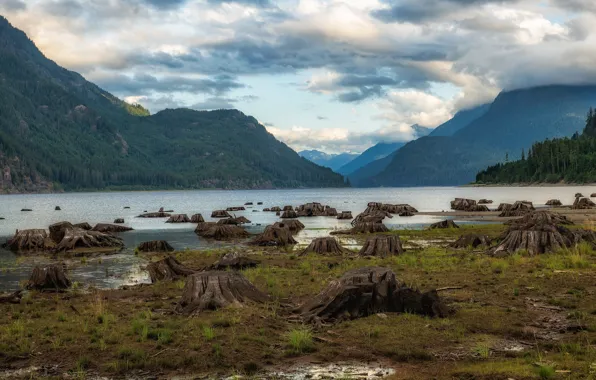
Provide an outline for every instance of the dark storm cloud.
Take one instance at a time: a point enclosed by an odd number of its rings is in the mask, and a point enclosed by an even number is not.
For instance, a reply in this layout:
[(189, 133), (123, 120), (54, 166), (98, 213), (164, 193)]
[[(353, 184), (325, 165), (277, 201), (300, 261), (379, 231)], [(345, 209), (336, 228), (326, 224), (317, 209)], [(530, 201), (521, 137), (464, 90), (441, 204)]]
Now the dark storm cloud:
[(48, 13), (54, 16), (63, 17), (69, 17), (75, 18), (81, 16), (85, 9), (83, 5), (80, 1), (74, 0), (53, 0), (42, 4), (44, 10)]
[(8, 11), (21, 11), (26, 9), (27, 8), (26, 3), (22, 0), (3, 0), (1, 1), (0, 2), (0, 9)]
[(268, 0), (208, 0), (206, 1), (210, 4), (215, 4), (217, 5), (225, 3), (235, 3), (243, 5), (259, 7), (267, 7), (271, 6), (271, 2)]
[(357, 90), (343, 93), (339, 94), (336, 98), (341, 102), (347, 102), (345, 103), (358, 102), (364, 100), (368, 98), (379, 97), (384, 94), (384, 90), (382, 86), (365, 86), (367, 87), (362, 87)]
[(560, 7), (560, 8), (578, 12), (592, 12), (596, 13), (596, 2), (593, 0), (550, 0), (554, 5)]

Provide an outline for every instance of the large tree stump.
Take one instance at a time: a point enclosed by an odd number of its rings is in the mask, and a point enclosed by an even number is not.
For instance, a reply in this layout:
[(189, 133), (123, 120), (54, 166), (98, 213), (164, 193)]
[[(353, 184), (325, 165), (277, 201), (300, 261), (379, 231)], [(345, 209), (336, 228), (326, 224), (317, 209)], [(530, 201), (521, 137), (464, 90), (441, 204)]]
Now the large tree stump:
[(167, 223), (190, 223), (191, 221), (188, 216), (187, 214), (174, 214), (176, 215), (172, 215), (166, 222)]
[(325, 210), (325, 212), (324, 216), (333, 217), (337, 217), (338, 213), (336, 209), (331, 207), (327, 206)]
[(405, 251), (398, 236), (392, 235), (375, 235), (377, 236), (372, 236), (367, 239), (364, 245), (357, 255), (361, 256), (374, 256), (383, 258), (404, 253)]
[(289, 205), (287, 205), (283, 207), (282, 210), (283, 212), (288, 211), (294, 211), (293, 206)]
[(300, 255), (305, 255), (312, 252), (322, 255), (331, 256), (340, 256), (354, 253), (345, 248), (341, 246), (335, 238), (331, 237), (321, 237), (313, 240), (309, 245)]
[(501, 212), (513, 206), (512, 204), (508, 203), (500, 203), (497, 209), (497, 211)]
[(489, 211), (488, 206), (478, 204), (475, 200), (460, 198), (455, 198), (455, 200), (451, 202), (451, 209), (456, 211), (477, 212), (485, 212)]
[(534, 206), (533, 206), (532, 202), (526, 201), (516, 201), (513, 205), (505, 204), (503, 206), (502, 211), (499, 217), (511, 217), (522, 216), (527, 214), (535, 210)]
[(351, 211), (343, 211), (337, 215), (337, 219), (340, 220), (349, 220), (353, 219), (353, 217)]
[(538, 224), (546, 224), (569, 225), (575, 224), (565, 216), (554, 212), (546, 211), (535, 211), (520, 218), (511, 220), (504, 223), (506, 225), (516, 225), (523, 226), (529, 223)]
[(212, 212), (211, 217), (214, 218), (228, 218), (232, 217), (227, 211), (223, 210), (216, 210)]
[(141, 252), (173, 252), (174, 248), (166, 241), (162, 240), (156, 240), (152, 241), (143, 242), (137, 246), (137, 250)]
[(413, 207), (408, 204), (385, 204), (381, 203), (379, 207), (378, 203), (373, 203), (373, 205), (377, 205), (372, 207), (378, 207), (380, 208), (380, 210), (385, 211), (392, 214), (399, 214), (404, 212), (417, 213), (418, 211), (417, 209)]
[(57, 244), (61, 242), (64, 237), (65, 234), (67, 229), (71, 229), (76, 227), (69, 222), (64, 221), (62, 222), (55, 223), (49, 226), (49, 235), (52, 240), (53, 241)]
[(317, 202), (312, 202), (314, 203), (309, 203), (301, 205), (296, 208), (296, 211), (299, 217), (305, 217), (326, 216), (326, 210), (330, 206), (325, 206)]
[(285, 227), (284, 223), (280, 223), (276, 225), (267, 226), (262, 234), (259, 235), (249, 242), (250, 245), (265, 246), (280, 246), (293, 245), (298, 243), (293, 237), (291, 232), (289, 228)]
[(246, 210), (245, 207), (241, 206), (235, 206), (233, 207), (227, 207), (226, 210), (227, 212), (231, 212), (242, 211)]
[(136, 216), (139, 218), (167, 218), (171, 216), (171, 215), (172, 214), (161, 211), (159, 212), (154, 212), (144, 213), (140, 215)]
[(546, 202), (547, 207), (548, 206), (562, 206), (562, 202), (558, 199), (551, 199)]
[(298, 215), (296, 211), (292, 210), (285, 210), (281, 216), (282, 219), (287, 219), (298, 218)]
[(252, 222), (245, 217), (243, 216), (240, 217), (233, 217), (229, 218), (221, 219), (217, 222), (217, 224), (224, 225), (238, 225), (250, 223)]
[(285, 220), (282, 222), (277, 222), (273, 224), (274, 227), (285, 228), (289, 229), (291, 233), (296, 233), (300, 231), (306, 227), (303, 223), (296, 219), (288, 219), (290, 220)]
[(150, 263), (147, 267), (152, 284), (159, 281), (170, 281), (185, 277), (195, 273), (195, 271), (183, 265), (171, 255), (159, 261)]
[(183, 292), (182, 297), (176, 309), (180, 313), (187, 315), (195, 315), (207, 310), (215, 310), (232, 305), (240, 307), (247, 303), (264, 303), (269, 301), (269, 296), (259, 290), (242, 275), (238, 272), (232, 271), (208, 271), (194, 274), (188, 277)]
[(233, 225), (224, 225), (216, 224), (203, 231), (199, 231), (195, 230), (198, 235), (208, 239), (213, 239), (218, 241), (236, 239), (248, 237), (249, 233), (243, 228), (239, 226)]
[(398, 216), (403, 217), (413, 217), (415, 214), (409, 211), (404, 211), (400, 213), (399, 212)]
[(368, 204), (367, 209), (361, 213), (357, 215), (351, 223), (354, 226), (361, 223), (382, 223), (385, 217), (392, 218), (391, 212), (385, 210), (389, 209), (393, 210), (393, 207), (386, 207), (388, 206), (381, 203), (372, 202)]
[(449, 245), (449, 247), (459, 249), (463, 249), (473, 247), (471, 248), (476, 248), (482, 246), (489, 247), (491, 244), (491, 239), (487, 235), (471, 234), (467, 234), (461, 236), (454, 242)]
[(199, 236), (206, 231), (217, 224), (216, 222), (200, 222), (202, 223), (198, 223), (197, 227), (196, 227), (194, 232)]
[(205, 222), (204, 218), (203, 218), (202, 214), (198, 213), (191, 216), (191, 223), (201, 223)]
[(478, 202), (478, 204), (492, 204), (493, 202), (493, 200), (484, 199), (480, 199)]
[(575, 196), (575, 198), (582, 198), (584, 197), (582, 193), (576, 193)]
[(440, 299), (435, 291), (421, 293), (404, 285), (397, 280), (393, 271), (387, 268), (377, 267), (366, 267), (352, 270), (344, 274), (340, 279), (331, 281), (328, 286), (310, 301), (304, 304), (299, 310), (302, 317), (308, 323), (330, 323), (364, 317), (374, 314), (386, 312), (409, 312), (434, 317), (444, 317), (448, 314), (447, 309)]
[(374, 223), (370, 222), (368, 223), (359, 223), (353, 226), (350, 230), (345, 230), (333, 231), (329, 234), (334, 235), (352, 235), (363, 234), (382, 233), (389, 232), (389, 229), (382, 223)]
[(30, 229), (26, 230), (17, 230), (14, 236), (1, 246), (17, 253), (29, 253), (49, 251), (54, 248), (54, 243), (48, 236), (46, 230), (42, 229)]
[(446, 220), (439, 222), (430, 225), (429, 229), (442, 229), (459, 228), (459, 227), (454, 221), (449, 219), (450, 220)]
[(27, 289), (33, 290), (54, 291), (58, 291), (66, 289), (71, 286), (71, 281), (66, 277), (64, 265), (49, 265), (47, 266), (37, 266), (34, 268), (26, 286)]
[(108, 233), (93, 230), (89, 231), (74, 227), (72, 228), (65, 229), (63, 239), (57, 245), (54, 251), (64, 251), (85, 250), (90, 251), (119, 250), (123, 248), (124, 244), (121, 238)]
[(61, 207), (59, 206), (55, 206), (55, 209), (53, 210), (57, 211), (61, 211)]
[(596, 204), (588, 198), (576, 198), (573, 205), (572, 204), (572, 209), (580, 210), (585, 209), (591, 209), (595, 207), (596, 207)]
[(235, 270), (240, 270), (248, 268), (256, 267), (260, 262), (256, 260), (243, 256), (237, 252), (231, 252), (226, 254), (213, 264), (209, 268), (209, 270), (226, 270), (230, 269)]
[(0, 304), (4, 304), (8, 303), (13, 304), (18, 304), (21, 302), (22, 294), (22, 290), (19, 290), (15, 292), (10, 294), (0, 294)]
[(75, 227), (81, 228), (85, 230), (92, 230), (92, 226), (88, 223), (86, 222), (82, 222), (84, 223), (79, 223), (72, 225)]
[(98, 232), (114, 234), (115, 233), (120, 233), (130, 231), (134, 229), (130, 227), (118, 225), (110, 224), (98, 223), (100, 224), (97, 224), (93, 227), (92, 231), (96, 231)]

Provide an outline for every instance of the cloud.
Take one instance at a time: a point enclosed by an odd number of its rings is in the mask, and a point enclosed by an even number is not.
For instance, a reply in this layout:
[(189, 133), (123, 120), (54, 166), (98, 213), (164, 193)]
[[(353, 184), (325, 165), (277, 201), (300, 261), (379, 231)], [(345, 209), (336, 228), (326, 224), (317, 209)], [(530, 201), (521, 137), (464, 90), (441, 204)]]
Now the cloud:
[(160, 9), (170, 9), (177, 8), (183, 5), (188, 0), (142, 0), (143, 2)]
[(207, 0), (207, 3), (220, 5), (221, 4), (227, 4), (234, 3), (248, 6), (261, 7), (267, 7), (271, 6), (271, 2), (268, 0)]
[(233, 104), (235, 100), (228, 98), (213, 97), (205, 100), (205, 101), (193, 104), (190, 108), (198, 110), (206, 110), (227, 109), (233, 109), (234, 105)]
[(24, 11), (27, 7), (26, 3), (22, 0), (2, 0), (2, 2), (0, 2), (0, 9), (8, 11)]

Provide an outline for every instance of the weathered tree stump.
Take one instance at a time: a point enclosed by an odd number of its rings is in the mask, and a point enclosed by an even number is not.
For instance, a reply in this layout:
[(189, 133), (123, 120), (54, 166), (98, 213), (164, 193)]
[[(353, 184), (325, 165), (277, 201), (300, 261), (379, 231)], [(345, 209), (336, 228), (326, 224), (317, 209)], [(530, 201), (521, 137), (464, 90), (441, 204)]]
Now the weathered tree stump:
[(257, 202), (257, 205), (263, 205), (263, 202)]
[(59, 206), (55, 206), (55, 211), (61, 211), (61, 207)]
[(214, 218), (228, 218), (232, 217), (227, 211), (223, 210), (216, 210), (212, 212), (211, 217)]
[(129, 231), (133, 230), (133, 228), (126, 226), (117, 225), (111, 224), (98, 223), (93, 227), (92, 231), (94, 231), (113, 234), (114, 233), (120, 233)]
[(160, 207), (158, 211), (158, 212), (163, 213), (164, 211), (164, 207)]
[(45, 291), (58, 291), (67, 289), (71, 286), (71, 282), (65, 274), (64, 265), (50, 265), (46, 266), (37, 266), (34, 268), (26, 286), (27, 289)]
[(195, 271), (183, 265), (171, 255), (159, 261), (150, 263), (147, 267), (152, 284), (159, 281), (170, 281), (179, 279), (195, 273)]
[(166, 222), (167, 223), (190, 223), (191, 221), (188, 216), (187, 214), (174, 214), (176, 215), (172, 215)]
[(548, 206), (562, 206), (562, 202), (558, 199), (551, 199), (546, 202), (547, 207)]
[(293, 237), (290, 229), (285, 226), (283, 222), (275, 225), (267, 226), (262, 234), (259, 235), (249, 242), (250, 245), (265, 246), (280, 246), (293, 245), (298, 243)]
[(21, 208), (21, 212), (31, 212), (34, 210), (27, 208), (23, 208), (22, 210)]
[(92, 227), (89, 223), (85, 222), (76, 224), (72, 225), (75, 227), (81, 228), (85, 230), (91, 230), (92, 228)]
[(116, 224), (124, 224), (125, 222), (123, 218), (118, 218), (116, 219), (115, 219), (113, 223)]
[(415, 214), (409, 211), (406, 211), (399, 213), (398, 216), (403, 217), (411, 217), (415, 215)]
[(508, 208), (512, 207), (512, 204), (508, 203), (500, 203), (497, 209), (497, 211), (501, 212)]
[(576, 193), (575, 196), (575, 198), (582, 198), (584, 197), (582, 193)]
[(246, 210), (245, 207), (241, 206), (236, 206), (232, 207), (227, 207), (225, 211), (230, 212), (242, 211)]
[(289, 229), (291, 233), (296, 233), (300, 231), (306, 227), (303, 223), (296, 219), (288, 219), (290, 220), (285, 220), (282, 222), (277, 222), (273, 224), (274, 227), (285, 228)]
[(595, 207), (596, 207), (596, 204), (588, 198), (576, 198), (573, 205), (572, 204), (572, 209), (580, 210), (585, 209), (591, 209)]
[(272, 207), (268, 210), (271, 212), (281, 212), (282, 210), (279, 206), (275, 206), (273, 207)]
[(49, 226), (49, 236), (52, 240), (54, 242), (57, 244), (61, 242), (64, 237), (65, 234), (67, 229), (71, 229), (76, 227), (69, 222), (64, 221), (62, 222), (55, 223)]
[(180, 313), (187, 315), (195, 315), (207, 310), (214, 310), (226, 307), (232, 305), (240, 307), (249, 302), (260, 303), (264, 303), (269, 300), (269, 296), (259, 290), (241, 274), (235, 271), (208, 271), (194, 274), (188, 277), (183, 292), (182, 297), (176, 309)]
[(527, 214), (535, 210), (534, 206), (533, 206), (532, 202), (526, 201), (516, 201), (513, 205), (505, 204), (503, 206), (502, 211), (499, 217), (511, 217), (522, 216)]
[(281, 216), (282, 219), (285, 219), (298, 218), (298, 215), (296, 211), (292, 210), (285, 210)]
[(405, 251), (398, 236), (392, 235), (379, 235), (375, 236), (372, 236), (367, 239), (364, 245), (357, 255), (361, 256), (374, 256), (383, 258), (404, 253)]
[(209, 270), (226, 270), (230, 269), (235, 270), (243, 270), (241, 269), (256, 267), (260, 262), (256, 260), (243, 256), (237, 252), (231, 252), (226, 254), (213, 264), (209, 268)]
[(590, 196), (591, 198), (595, 198), (596, 197), (596, 193), (592, 193)]
[(287, 205), (283, 207), (282, 210), (283, 212), (288, 211), (294, 211), (293, 206), (289, 205)]
[(168, 218), (172, 215), (170, 213), (162, 212), (151, 212), (149, 213), (144, 213), (140, 215), (136, 216), (139, 218)]
[(209, 229), (217, 224), (218, 223), (212, 222), (201, 222), (200, 224), (199, 222), (194, 232), (200, 236), (203, 233)]
[(389, 229), (382, 223), (378, 223), (365, 222), (354, 225), (351, 229), (347, 230), (333, 231), (329, 234), (334, 235), (350, 235), (363, 234), (382, 233), (389, 232)]
[(233, 217), (229, 218), (221, 219), (217, 222), (217, 224), (224, 225), (238, 225), (250, 223), (252, 222), (245, 217), (243, 216), (240, 217)]
[(478, 204), (492, 204), (493, 202), (493, 200), (484, 199), (480, 199), (478, 202)]
[(49, 251), (54, 248), (54, 243), (48, 236), (46, 230), (42, 229), (30, 229), (26, 230), (17, 230), (14, 236), (1, 246), (17, 253), (29, 253)]
[(211, 239), (219, 241), (224, 240), (228, 240), (244, 238), (250, 236), (249, 234), (243, 227), (234, 225), (224, 225), (216, 224), (203, 231), (198, 232), (195, 229), (195, 233), (207, 239)]
[(337, 217), (338, 215), (338, 213), (336, 209), (335, 208), (327, 207), (325, 210), (325, 216), (332, 217)]
[(450, 220), (446, 220), (432, 224), (431, 224), (429, 228), (432, 229), (442, 229), (459, 228), (459, 227), (454, 221), (449, 219)]
[(337, 215), (337, 219), (340, 220), (349, 220), (353, 219), (353, 217), (351, 211), (343, 211)]
[(340, 279), (331, 281), (328, 286), (310, 301), (304, 304), (298, 311), (306, 323), (331, 323), (359, 318), (383, 312), (409, 312), (434, 317), (445, 317), (448, 313), (447, 309), (440, 299), (435, 291), (423, 293), (405, 286), (396, 279), (394, 272), (387, 268), (377, 267), (365, 267), (352, 270), (344, 274)]
[(10, 294), (0, 294), (0, 304), (4, 304), (8, 303), (13, 304), (18, 304), (21, 302), (22, 294), (22, 290), (19, 290), (15, 292)]
[(326, 209), (330, 206), (325, 206), (317, 202), (312, 202), (314, 203), (309, 203), (300, 205), (295, 209), (299, 217), (309, 217), (322, 216), (326, 216)]
[(332, 256), (340, 256), (354, 253), (345, 248), (341, 246), (335, 238), (331, 237), (321, 237), (313, 240), (309, 245), (300, 255), (305, 255), (309, 253), (316, 253), (321, 255)]
[(122, 239), (111, 234), (93, 230), (88, 231), (76, 227), (64, 229), (64, 236), (55, 248), (55, 251), (73, 251), (78, 249), (83, 250), (95, 251), (112, 250), (121, 250), (124, 246)]
[[(381, 211), (384, 211), (388, 212), (392, 214), (399, 214), (405, 212), (417, 213), (418, 211), (417, 209), (413, 207), (408, 204), (383, 204), (381, 203), (379, 207)], [(378, 206), (378, 203), (374, 203), (372, 204), (377, 204)]]
[(247, 202), (243, 205), (248, 206), (252, 206), (253, 204), (253, 202)]
[(153, 241), (142, 242), (137, 248), (138, 251), (143, 252), (173, 252), (174, 248), (166, 241), (162, 240), (155, 240)]
[(200, 214), (196, 214), (192, 215), (191, 219), (191, 223), (201, 223), (205, 222), (204, 218), (203, 218), (202, 214), (198, 213)]
[(491, 239), (487, 235), (471, 234), (467, 234), (461, 236), (454, 242), (449, 245), (449, 247), (459, 249), (472, 248), (476, 248), (482, 246), (489, 247), (491, 244)]
[(478, 204), (475, 200), (461, 198), (457, 198), (453, 201), (451, 201), (451, 210), (470, 212), (485, 212), (489, 211), (488, 206)]
[(569, 225), (575, 224), (565, 216), (554, 212), (546, 211), (535, 211), (526, 215), (521, 218), (508, 221), (503, 224), (508, 225), (517, 225), (521, 226), (525, 225), (529, 223), (538, 224), (546, 224)]

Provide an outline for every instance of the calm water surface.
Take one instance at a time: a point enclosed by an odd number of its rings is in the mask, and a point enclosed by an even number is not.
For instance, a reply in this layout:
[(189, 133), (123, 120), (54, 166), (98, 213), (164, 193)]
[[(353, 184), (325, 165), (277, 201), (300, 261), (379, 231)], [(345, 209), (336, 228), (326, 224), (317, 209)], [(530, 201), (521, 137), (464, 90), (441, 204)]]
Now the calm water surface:
[[(254, 207), (234, 214), (245, 216), (253, 222), (245, 227), (251, 232), (258, 233), (267, 225), (279, 220), (275, 213), (262, 212), (262, 208), (317, 202), (342, 210), (351, 210), (354, 216), (365, 209), (368, 202), (375, 201), (387, 203), (407, 203), (422, 211), (434, 211), (449, 210), (449, 202), (456, 197), (492, 199), (495, 203), (529, 200), (539, 207), (552, 198), (558, 198), (565, 204), (571, 204), (577, 191), (588, 195), (596, 190), (589, 187), (492, 187), (484, 188), (464, 187), (421, 188), (329, 189), (213, 191), (116, 192), (104, 193), (31, 194), (15, 195), (0, 195), (0, 222), (0, 240), (3, 241), (14, 233), (16, 229), (46, 228), (53, 223), (66, 220), (74, 223), (87, 222), (93, 225), (97, 223), (112, 223), (115, 218), (124, 218), (126, 224), (136, 229), (121, 235), (125, 241), (127, 250), (117, 255), (91, 259), (81, 265), (78, 258), (68, 263), (73, 280), (103, 288), (149, 281), (142, 268), (145, 263), (131, 252), (140, 242), (151, 240), (167, 240), (177, 249), (191, 248), (198, 249), (225, 244), (205, 241), (194, 234), (195, 224), (166, 224), (164, 219), (135, 218), (145, 211), (156, 211), (161, 207), (190, 215), (200, 212), (208, 222), (213, 210), (243, 205), (247, 202), (254, 202)], [(25, 280), (34, 265), (50, 260), (46, 258), (18, 258), (11, 252), (0, 250), (0, 290), (17, 289), (20, 281)], [(332, 229), (340, 229), (349, 227), (349, 222), (327, 217), (300, 218), (307, 228), (296, 237), (300, 243), (307, 243), (314, 237), (326, 234)], [(385, 224), (392, 229), (421, 228), (442, 218), (418, 215), (413, 217), (386, 219)], [(20, 212), (24, 208), (34, 210), (30, 212)], [(54, 211), (55, 206), (60, 206), (61, 211)]]

